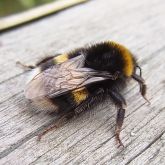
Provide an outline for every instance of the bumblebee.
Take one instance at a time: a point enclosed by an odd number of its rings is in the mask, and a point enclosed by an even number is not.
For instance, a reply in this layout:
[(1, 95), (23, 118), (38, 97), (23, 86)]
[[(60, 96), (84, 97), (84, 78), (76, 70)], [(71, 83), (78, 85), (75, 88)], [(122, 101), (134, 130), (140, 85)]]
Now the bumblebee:
[[(118, 144), (124, 146), (120, 138), (120, 133), (123, 123), (125, 114), (126, 102), (124, 98), (121, 93), (124, 88), (127, 84), (127, 81), (131, 79), (131, 78), (135, 80), (139, 83), (141, 95), (147, 100), (145, 96), (146, 94), (146, 85), (144, 80), (142, 77), (142, 71), (135, 58), (131, 52), (127, 48), (120, 44), (111, 41), (102, 42), (76, 49), (65, 54), (60, 54), (53, 56), (44, 58), (34, 66), (23, 66), (32, 70), (32, 76), (28, 82), (25, 89), (25, 97), (40, 105), (46, 109), (51, 109), (56, 112), (63, 114), (61, 120), (65, 119), (69, 119), (76, 115), (77, 115), (86, 110), (87, 110), (106, 99), (109, 98), (116, 104), (118, 108), (116, 120), (115, 135)], [(39, 135), (39, 138), (47, 132), (57, 126), (57, 122), (55, 124), (46, 129), (43, 133)], [(141, 71), (137, 75), (137, 69)]]

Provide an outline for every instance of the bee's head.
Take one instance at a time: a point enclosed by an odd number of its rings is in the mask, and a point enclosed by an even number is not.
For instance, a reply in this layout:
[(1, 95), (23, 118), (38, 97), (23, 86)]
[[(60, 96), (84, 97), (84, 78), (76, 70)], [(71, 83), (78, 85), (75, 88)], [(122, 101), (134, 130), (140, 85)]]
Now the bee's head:
[[(103, 71), (107, 71), (113, 74), (113, 73), (118, 72), (122, 75), (126, 77), (131, 77), (135, 70), (135, 60), (130, 51), (126, 48), (125, 47), (114, 42), (104, 42), (100, 44), (98, 44), (93, 46), (88, 53), (89, 53), (86, 58), (86, 65), (88, 65), (88, 67), (92, 67), (94, 69)], [(94, 55), (91, 55), (92, 54)]]

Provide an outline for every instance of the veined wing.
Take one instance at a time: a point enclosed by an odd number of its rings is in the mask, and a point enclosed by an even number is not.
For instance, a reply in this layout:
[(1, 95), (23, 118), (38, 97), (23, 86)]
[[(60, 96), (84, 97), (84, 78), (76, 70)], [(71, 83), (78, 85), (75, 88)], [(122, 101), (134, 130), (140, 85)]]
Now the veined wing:
[(26, 88), (25, 91), (25, 97), (29, 99), (33, 99), (41, 97), (56, 97), (60, 95), (62, 95), (69, 91), (80, 88), (80, 87), (91, 84), (95, 82), (102, 81), (106, 79), (113, 79), (114, 77), (108, 73), (106, 72), (102, 72), (94, 70), (90, 68), (86, 68), (82, 66), (84, 66), (85, 57), (82, 55), (79, 56), (71, 59), (61, 64), (55, 65), (52, 67), (42, 72), (37, 75), (28, 83)]

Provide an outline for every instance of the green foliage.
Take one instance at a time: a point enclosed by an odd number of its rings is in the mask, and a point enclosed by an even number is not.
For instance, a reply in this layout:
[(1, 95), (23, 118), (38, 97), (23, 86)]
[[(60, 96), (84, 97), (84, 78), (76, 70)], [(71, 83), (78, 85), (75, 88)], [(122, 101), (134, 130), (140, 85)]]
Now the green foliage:
[(8, 16), (9, 15), (24, 11), (40, 5), (45, 4), (56, 0), (0, 0), (0, 17)]

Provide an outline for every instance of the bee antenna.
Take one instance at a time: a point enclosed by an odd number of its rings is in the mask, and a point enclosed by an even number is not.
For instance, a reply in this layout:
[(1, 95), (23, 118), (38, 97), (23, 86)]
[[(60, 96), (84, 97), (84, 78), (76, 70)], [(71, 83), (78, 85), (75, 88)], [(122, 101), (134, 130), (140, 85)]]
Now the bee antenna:
[(140, 71), (140, 78), (142, 75), (142, 70), (140, 66), (136, 65), (136, 66)]

